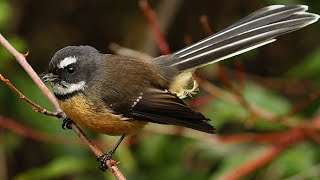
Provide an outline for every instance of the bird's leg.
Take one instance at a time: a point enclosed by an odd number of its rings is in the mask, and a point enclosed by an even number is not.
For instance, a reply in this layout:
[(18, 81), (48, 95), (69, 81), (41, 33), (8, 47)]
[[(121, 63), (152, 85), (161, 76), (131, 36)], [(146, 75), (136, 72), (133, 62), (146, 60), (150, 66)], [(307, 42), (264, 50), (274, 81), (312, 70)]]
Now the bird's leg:
[(117, 149), (123, 140), (126, 136), (127, 135), (123, 134), (116, 144), (114, 148), (110, 151), (107, 153), (100, 156), (97, 160), (100, 162), (101, 162), (100, 169), (105, 172), (108, 168), (106, 164), (106, 161), (111, 159), (115, 153)]
[(64, 129), (72, 129), (70, 125), (73, 121), (71, 119), (67, 117), (68, 118), (64, 118), (63, 120), (62, 127)]

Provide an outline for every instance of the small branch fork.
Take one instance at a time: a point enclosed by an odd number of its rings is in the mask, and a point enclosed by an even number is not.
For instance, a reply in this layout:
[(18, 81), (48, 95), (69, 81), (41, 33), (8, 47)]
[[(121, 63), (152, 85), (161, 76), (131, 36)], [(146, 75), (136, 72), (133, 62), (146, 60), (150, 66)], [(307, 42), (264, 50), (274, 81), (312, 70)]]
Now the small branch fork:
[(2, 74), (0, 74), (0, 80), (4, 82), (7, 86), (23, 100), (32, 106), (33, 110), (37, 112), (41, 113), (45, 115), (51, 116), (59, 118), (61, 118), (61, 114), (57, 112), (52, 112), (45, 109), (40, 106), (32, 101), (20, 92), (17, 88), (13, 86), (9, 80), (2, 76)]
[[(0, 75), (0, 79), (14, 92), (23, 100), (30, 104), (35, 111), (42, 113), (46, 115), (53, 116), (59, 118), (67, 118), (67, 116), (62, 112), (60, 107), (58, 103), (53, 95), (41, 80), (37, 74), (29, 64), (26, 59), (27, 54), (20, 54), (0, 33), (0, 42), (4, 48), (6, 48), (15, 58), (33, 80), (40, 89), (53, 105), (58, 112), (51, 112), (43, 108), (32, 101), (26, 97), (18, 90), (11, 84), (9, 80)], [(83, 141), (97, 157), (99, 157), (104, 154), (84, 133), (75, 123), (71, 123), (70, 126), (78, 135)], [(126, 179), (117, 167), (117, 162), (113, 160), (106, 160), (106, 164), (110, 170), (115, 176), (116, 178), (121, 180)]]

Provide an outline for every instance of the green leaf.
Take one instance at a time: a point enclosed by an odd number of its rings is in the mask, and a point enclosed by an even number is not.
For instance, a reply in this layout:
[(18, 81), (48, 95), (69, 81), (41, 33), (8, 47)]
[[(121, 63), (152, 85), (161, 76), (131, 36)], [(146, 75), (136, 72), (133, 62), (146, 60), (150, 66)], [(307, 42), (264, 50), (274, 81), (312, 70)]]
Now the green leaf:
[(244, 91), (243, 91), (245, 98), (249, 101), (252, 106), (256, 106), (260, 108), (273, 113), (277, 115), (282, 115), (286, 113), (290, 110), (291, 106), (290, 102), (286, 99), (281, 96), (275, 94), (270, 91), (267, 90), (256, 84), (252, 83), (246, 83), (244, 87)]
[(0, 135), (1, 143), (0, 147), (1, 145), (5, 150), (6, 152), (11, 153), (15, 151), (22, 143), (23, 139), (22, 137), (16, 134), (9, 132), (7, 133), (1, 133)]
[(316, 49), (318, 50), (313, 51), (313, 53), (303, 61), (299, 64), (290, 69), (287, 74), (292, 77), (297, 78), (316, 77), (318, 77), (320, 74), (319, 68), (320, 66), (320, 48)]
[(11, 6), (10, 6), (8, 1), (2, 0), (0, 2), (0, 29), (2, 29), (2, 27), (6, 26), (8, 22), (11, 10)]
[[(281, 115), (286, 113), (290, 110), (291, 106), (290, 102), (286, 99), (271, 92), (256, 84), (249, 82), (244, 84), (243, 94), (246, 100), (253, 106), (258, 108), (263, 109), (276, 115)], [(202, 112), (210, 119), (214, 119), (213, 124), (218, 128), (228, 121), (233, 120), (246, 120), (250, 115), (247, 109), (241, 105), (232, 103), (226, 102), (218, 98), (214, 98), (208, 105), (203, 108)]]
[(236, 104), (234, 104), (215, 98), (207, 105), (200, 111), (204, 114), (210, 119), (215, 120), (211, 123), (217, 128), (221, 127), (224, 124), (229, 121), (242, 120), (246, 119), (249, 115), (247, 110), (241, 106)]
[(277, 169), (282, 172), (283, 179), (285, 177), (289, 177), (306, 170), (309, 169), (314, 166), (317, 162), (316, 158), (317, 156), (317, 152), (315, 151), (313, 146), (309, 143), (303, 143), (288, 150), (281, 154), (281, 156), (273, 162), (270, 166), (276, 166)]

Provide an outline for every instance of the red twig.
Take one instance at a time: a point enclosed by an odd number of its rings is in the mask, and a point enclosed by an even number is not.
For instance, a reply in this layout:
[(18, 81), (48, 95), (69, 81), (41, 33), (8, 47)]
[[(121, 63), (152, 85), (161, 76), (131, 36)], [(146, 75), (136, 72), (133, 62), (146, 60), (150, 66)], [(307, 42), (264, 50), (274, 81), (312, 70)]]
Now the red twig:
[(235, 62), (236, 66), (236, 79), (238, 83), (238, 84), (240, 87), (241, 90), (244, 84), (244, 78), (245, 78), (244, 74), (245, 70), (244, 72), (244, 66), (242, 61), (238, 60)]
[[(289, 136), (291, 132), (290, 131), (286, 132), (266, 133), (243, 133), (227, 135), (220, 135), (207, 137), (203, 136), (197, 136), (191, 133), (195, 131), (189, 130), (184, 128), (182, 132), (177, 133), (171, 129), (166, 128), (161, 130), (157, 131), (153, 128), (154, 129), (148, 129), (150, 132), (155, 133), (173, 135), (178, 135), (186, 137), (191, 137), (200, 141), (204, 141), (206, 143), (217, 143), (225, 144), (244, 143), (248, 142), (253, 143), (272, 143), (280, 138), (285, 136)], [(0, 127), (10, 130), (10, 131), (19, 135), (25, 138), (29, 138), (37, 141), (48, 142), (59, 144), (78, 145), (84, 145), (73, 139), (68, 139), (56, 136), (45, 134), (41, 132), (32, 129), (22, 124), (8, 118), (0, 116)], [(319, 143), (319, 139), (318, 134), (314, 134), (317, 132), (310, 131), (313, 129), (309, 129), (309, 130), (305, 132), (307, 136), (313, 136), (309, 137)], [(130, 140), (126, 144), (135, 144), (139, 141), (139, 138), (132, 136)], [(106, 146), (110, 144), (108, 144), (102, 141), (98, 140), (94, 140), (94, 143), (100, 146)]]
[(192, 107), (200, 107), (207, 104), (213, 100), (214, 96), (210, 95), (206, 95), (206, 96), (194, 98), (195, 99), (190, 100), (188, 104)]
[(136, 59), (142, 60), (145, 61), (151, 61), (149, 60), (154, 58), (153, 57), (147, 54), (131, 49), (121, 46), (118, 44), (114, 43), (110, 43), (109, 45), (109, 49), (116, 53), (116, 54), (129, 57)]
[(35, 131), (32, 129), (27, 127), (8, 118), (2, 117), (0, 115), (0, 125), (1, 127), (9, 130), (23, 137), (28, 138), (39, 141), (56, 143), (59, 144), (70, 144), (79, 145), (81, 144), (74, 142), (76, 141), (66, 140), (65, 138), (61, 138), (47, 135), (40, 132)]
[(154, 12), (150, 6), (149, 5), (147, 0), (140, 0), (139, 3), (139, 5), (144, 14), (147, 18), (156, 37), (156, 41), (157, 41), (159, 47), (162, 54), (170, 54), (170, 50), (168, 44), (163, 35), (161, 31), (157, 20), (156, 19)]
[(207, 35), (212, 35), (213, 33), (213, 31), (209, 23), (208, 18), (206, 15), (202, 15), (200, 18), (200, 22), (202, 27), (206, 34)]
[[(74, 141), (76, 140), (72, 138), (63, 138), (58, 136), (50, 135), (37, 131), (33, 130), (33, 129), (15, 121), (5, 117), (0, 116), (0, 127), (7, 129), (12, 132), (22, 137), (27, 138), (38, 141), (44, 142), (48, 142), (56, 144), (58, 144), (75, 145), (84, 147), (85, 144), (78, 141)], [(110, 144), (100, 140), (94, 140), (94, 143), (100, 146), (106, 146)]]
[(285, 116), (291, 116), (301, 111), (306, 107), (312, 102), (319, 98), (320, 98), (320, 91), (309, 95), (307, 98), (300, 101), (296, 103), (295, 104), (291, 111)]
[(287, 132), (261, 133), (243, 133), (227, 135), (218, 135), (217, 137), (220, 143), (243, 143), (247, 142), (260, 143), (272, 143), (278, 140), (282, 137), (291, 135), (291, 131), (289, 131)]
[(290, 134), (289, 136), (285, 136), (280, 139), (279, 138), (279, 143), (275, 145), (268, 150), (266, 152), (264, 155), (258, 157), (258, 158), (248, 162), (238, 168), (235, 169), (226, 176), (223, 178), (227, 180), (232, 180), (239, 179), (262, 167), (266, 165), (273, 160), (282, 152), (288, 148), (288, 147), (293, 145), (304, 139), (304, 133), (299, 129), (293, 129)]
[[(226, 73), (223, 68), (219, 62), (215, 63), (220, 81), (227, 87), (231, 87), (232, 85), (226, 74)], [(200, 23), (205, 33), (209, 36), (213, 34), (213, 31), (209, 23), (208, 18), (206, 15), (202, 15), (200, 18)]]
[(217, 71), (219, 79), (223, 84), (224, 85), (228, 88), (232, 89), (233, 87), (233, 86), (226, 73), (224, 69), (220, 63), (216, 63)]
[[(150, 132), (154, 133), (174, 135), (178, 135), (186, 137), (190, 137), (195, 138), (200, 141), (204, 141), (204, 143), (214, 143), (229, 144), (250, 142), (251, 143), (272, 143), (282, 137), (290, 135), (290, 132), (268, 133), (262, 133), (258, 134), (252, 133), (244, 133), (229, 135), (219, 135), (212, 137), (198, 136), (194, 136), (196, 135), (189, 133), (195, 131), (188, 131), (187, 129), (183, 129), (183, 131), (178, 134), (174, 131), (166, 128), (165, 130), (163, 129), (156, 131), (153, 129), (149, 129)], [(38, 141), (55, 143), (56, 144), (61, 144), (81, 146), (85, 144), (73, 140), (72, 138), (68, 139), (57, 136), (50, 135), (42, 133), (43, 132), (36, 131), (22, 124), (8, 118), (0, 116), (0, 127), (7, 129), (14, 133), (19, 135), (25, 138), (29, 138)], [(135, 144), (141, 140), (133, 135), (130, 140), (131, 141), (127, 141), (127, 144)], [(311, 128), (309, 131), (305, 131), (307, 136), (313, 136), (310, 138), (318, 141), (319, 143), (319, 139), (315, 139), (316, 135), (315, 133), (306, 133), (311, 132)], [(94, 140), (94, 143), (100, 146), (105, 146), (110, 145), (100, 140)]]
[[(0, 33), (0, 42), (16, 59), (34, 81), (37, 85), (48, 98), (58, 112), (61, 112), (61, 109), (58, 103), (53, 95), (44, 84), (41, 80), (40, 78), (33, 69), (28, 63), (25, 57), (28, 55), (24, 55), (18, 52)], [(71, 127), (87, 145), (96, 156), (99, 157), (103, 154), (101, 150), (87, 137), (84, 133), (75, 123), (71, 123)], [(114, 162), (113, 160), (107, 160), (106, 164), (113, 174), (119, 179), (125, 179), (125, 178), (121, 173)], [(59, 113), (59, 117), (67, 118), (65, 117), (67, 116), (63, 113)]]

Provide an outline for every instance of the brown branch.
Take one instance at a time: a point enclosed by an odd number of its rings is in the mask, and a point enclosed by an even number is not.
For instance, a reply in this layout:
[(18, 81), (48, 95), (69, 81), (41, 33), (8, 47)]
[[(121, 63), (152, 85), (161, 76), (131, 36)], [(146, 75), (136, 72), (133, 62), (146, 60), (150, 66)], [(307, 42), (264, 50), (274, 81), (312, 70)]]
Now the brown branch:
[(170, 50), (168, 44), (163, 35), (160, 29), (159, 23), (158, 22), (155, 16), (154, 12), (150, 6), (147, 0), (140, 0), (139, 3), (139, 5), (144, 14), (147, 18), (156, 37), (156, 41), (157, 41), (159, 47), (162, 54), (170, 54)]
[(0, 74), (0, 80), (4, 82), (9, 88), (23, 100), (32, 106), (32, 109), (43, 114), (50, 116), (59, 117), (60, 115), (60, 113), (58, 112), (54, 112), (48, 111), (48, 110), (43, 108), (37, 104), (32, 101), (20, 92), (16, 87), (11, 84), (11, 82)]
[(45, 85), (37, 74), (29, 64), (26, 60), (26, 56), (29, 54), (22, 54), (17, 51), (2, 35), (1, 33), (0, 36), (0, 42), (2, 45), (4, 47), (13, 55), (18, 62), (25, 70), (31, 78), (36, 84), (40, 89), (46, 96), (53, 105), (58, 112), (61, 112), (61, 109), (58, 103), (53, 95)]
[[(16, 59), (29, 75), (50, 101), (58, 112), (61, 112), (61, 109), (57, 101), (53, 95), (41, 80), (40, 78), (30, 65), (28, 63), (26, 59), (26, 55), (24, 55), (20, 53), (0, 34), (0, 42)], [(96, 156), (99, 157), (103, 154), (101, 150), (87, 137), (84, 133), (75, 123), (71, 123), (70, 127), (75, 131), (78, 135), (87, 145)], [(108, 167), (115, 176), (119, 179), (125, 179), (125, 178), (117, 167), (117, 163), (113, 160), (107, 160), (106, 163)], [(64, 113), (60, 113), (59, 117), (65, 118), (67, 117)]]

